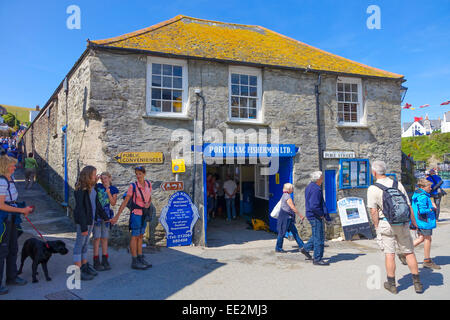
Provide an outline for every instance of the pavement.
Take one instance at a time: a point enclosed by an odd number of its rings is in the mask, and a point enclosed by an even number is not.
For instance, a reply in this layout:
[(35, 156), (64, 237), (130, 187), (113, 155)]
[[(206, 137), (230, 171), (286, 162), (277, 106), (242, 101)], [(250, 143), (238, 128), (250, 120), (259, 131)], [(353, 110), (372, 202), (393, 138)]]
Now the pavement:
[[(31, 283), (31, 259), (26, 260), (22, 276), (30, 283), (21, 287), (11, 286), (7, 295), (0, 296), (0, 300), (79, 300), (113, 300), (117, 299), (138, 300), (154, 299), (203, 300), (249, 300), (267, 300), (341, 299), (354, 300), (406, 299), (427, 299), (431, 300), (448, 299), (450, 295), (450, 286), (447, 280), (450, 276), (450, 207), (442, 208), (441, 219), (433, 233), (432, 259), (443, 268), (433, 271), (423, 268), (423, 244), (416, 248), (421, 277), (425, 291), (420, 295), (415, 293), (407, 266), (403, 266), (398, 259), (396, 275), (399, 293), (395, 296), (382, 288), (385, 280), (384, 257), (374, 240), (326, 241), (325, 255), (331, 266), (315, 266), (299, 252), (295, 242), (286, 240), (283, 247), (288, 253), (282, 254), (274, 252), (276, 235), (270, 232), (249, 230), (243, 220), (237, 220), (227, 223), (223, 220), (217, 219), (208, 224), (208, 247), (189, 246), (172, 248), (154, 247), (144, 249), (147, 259), (153, 264), (152, 268), (143, 271), (130, 269), (131, 258), (126, 249), (110, 249), (109, 253), (112, 270), (100, 272), (94, 280), (81, 282), (81, 289), (73, 288), (72, 253), (75, 236), (73, 224), (63, 208), (50, 197), (40, 186), (35, 184), (32, 190), (24, 190), (24, 184), (20, 171), (16, 175), (20, 198), (36, 206), (36, 211), (29, 218), (48, 240), (62, 239), (70, 251), (68, 255), (53, 255), (48, 265), (51, 281), (47, 283), (39, 266), (38, 283)], [(19, 238), (19, 249), (27, 238), (38, 235), (26, 220), (23, 225), (26, 232)], [(89, 252), (92, 257), (92, 246)]]

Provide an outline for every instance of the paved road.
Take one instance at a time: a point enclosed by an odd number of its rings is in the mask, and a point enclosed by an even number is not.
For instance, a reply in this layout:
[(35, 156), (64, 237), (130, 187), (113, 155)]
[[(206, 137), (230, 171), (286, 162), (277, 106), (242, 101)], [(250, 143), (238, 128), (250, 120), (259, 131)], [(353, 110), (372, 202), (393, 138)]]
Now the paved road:
[[(242, 222), (236, 221), (226, 225), (218, 222), (211, 225), (210, 248), (195, 247), (147, 249), (147, 256), (153, 264), (153, 268), (143, 271), (131, 270), (130, 265), (130, 255), (123, 249), (110, 251), (112, 270), (102, 272), (92, 281), (82, 282), (81, 289), (68, 290), (66, 268), (72, 264), (72, 255), (56, 255), (51, 258), (49, 270), (52, 281), (46, 282), (40, 269), (39, 284), (31, 283), (31, 260), (26, 261), (23, 276), (30, 283), (23, 287), (10, 287), (10, 293), (0, 299), (48, 299), (52, 298), (67, 299), (75, 298), (88, 299), (232, 299), (368, 299), (448, 299), (450, 295), (448, 280), (450, 276), (450, 208), (444, 208), (442, 216), (443, 221), (439, 223), (433, 238), (432, 255), (436, 263), (442, 265), (442, 270), (432, 271), (422, 268), (423, 246), (418, 247), (417, 252), (425, 292), (421, 295), (415, 294), (407, 267), (398, 263), (397, 272), (399, 295), (392, 295), (381, 287), (385, 277), (383, 257), (374, 241), (365, 240), (334, 242), (329, 240), (325, 253), (332, 265), (326, 267), (313, 266), (297, 250), (294, 242), (285, 241), (285, 249), (292, 251), (286, 254), (275, 254), (273, 249), (275, 245), (275, 235), (261, 231), (247, 230)], [(37, 205), (36, 215), (31, 218), (49, 239), (64, 239), (71, 252), (73, 247), (73, 226), (60, 206), (49, 198), (38, 185), (33, 190), (25, 193), (19, 181), (19, 191), (23, 198)], [(35, 234), (32, 228), (25, 224), (28, 232), (20, 238), (20, 243)]]

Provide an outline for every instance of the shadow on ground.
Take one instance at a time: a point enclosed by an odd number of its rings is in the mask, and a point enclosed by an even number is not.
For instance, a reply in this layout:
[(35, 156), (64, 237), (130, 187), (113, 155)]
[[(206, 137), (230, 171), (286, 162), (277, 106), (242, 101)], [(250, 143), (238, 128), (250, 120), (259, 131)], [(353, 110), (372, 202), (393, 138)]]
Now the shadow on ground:
[[(444, 285), (443, 276), (441, 273), (432, 270), (427, 268), (423, 268), (420, 272), (420, 278), (424, 288), (424, 292), (432, 286), (440, 286)], [(398, 280), (398, 291), (407, 290), (408, 288), (413, 286), (413, 281), (411, 273), (409, 273)]]

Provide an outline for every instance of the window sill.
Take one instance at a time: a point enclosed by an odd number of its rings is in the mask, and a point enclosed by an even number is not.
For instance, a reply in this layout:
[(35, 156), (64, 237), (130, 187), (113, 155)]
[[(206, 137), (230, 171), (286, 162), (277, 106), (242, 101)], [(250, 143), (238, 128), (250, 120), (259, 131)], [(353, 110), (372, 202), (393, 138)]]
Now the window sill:
[(228, 119), (225, 123), (227, 124), (236, 125), (252, 125), (269, 127), (270, 125), (267, 123), (266, 123), (259, 121), (238, 120), (232, 120)]
[(340, 128), (354, 128), (367, 129), (369, 128), (367, 124), (355, 123), (357, 124), (347, 123), (339, 123), (335, 125), (337, 126), (335, 127)]
[(179, 120), (186, 120), (190, 121), (194, 119), (186, 115), (181, 114), (177, 115), (163, 114), (144, 114), (142, 117), (145, 119), (160, 119)]

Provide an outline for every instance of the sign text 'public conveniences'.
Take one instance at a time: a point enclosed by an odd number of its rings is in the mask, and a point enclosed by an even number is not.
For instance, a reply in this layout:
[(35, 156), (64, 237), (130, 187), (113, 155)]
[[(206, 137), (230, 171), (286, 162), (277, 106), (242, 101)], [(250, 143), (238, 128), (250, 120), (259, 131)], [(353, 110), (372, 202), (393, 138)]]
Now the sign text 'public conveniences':
[(148, 164), (163, 163), (163, 153), (161, 152), (120, 152), (114, 159), (123, 164)]

